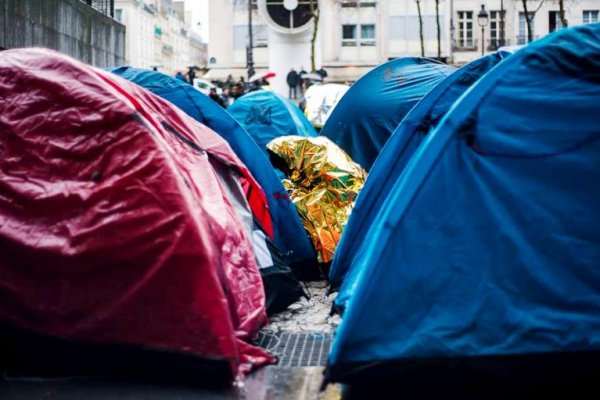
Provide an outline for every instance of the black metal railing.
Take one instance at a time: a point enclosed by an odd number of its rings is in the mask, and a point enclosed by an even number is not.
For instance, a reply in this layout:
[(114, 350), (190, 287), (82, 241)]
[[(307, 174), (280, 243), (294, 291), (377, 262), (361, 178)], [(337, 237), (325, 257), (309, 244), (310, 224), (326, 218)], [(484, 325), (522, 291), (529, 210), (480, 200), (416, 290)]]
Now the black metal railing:
[(114, 0), (80, 0), (82, 1), (100, 12), (114, 19)]
[(499, 39), (488, 39), (487, 42), (487, 50), (491, 51), (496, 50), (504, 46), (510, 46), (510, 40), (506, 39), (503, 40)]
[[(516, 41), (517, 45), (523, 45), (529, 43), (529, 40), (527, 35), (518, 35)], [(538, 39), (538, 35), (534, 35), (532, 38), (532, 41)]]
[(455, 44), (454, 50), (457, 51), (474, 51), (478, 50), (478, 40), (476, 39), (464, 39), (462, 40), (457, 40)]
[(341, 8), (360, 7), (375, 7), (377, 2), (374, 0), (341, 0)]

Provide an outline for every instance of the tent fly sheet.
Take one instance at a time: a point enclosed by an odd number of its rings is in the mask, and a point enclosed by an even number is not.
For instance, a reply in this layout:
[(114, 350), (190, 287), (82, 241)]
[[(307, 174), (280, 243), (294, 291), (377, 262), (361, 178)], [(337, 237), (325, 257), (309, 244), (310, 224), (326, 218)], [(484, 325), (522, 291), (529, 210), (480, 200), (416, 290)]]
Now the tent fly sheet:
[(533, 43), (506, 59), (463, 94), (410, 160), (377, 217), (379, 225), (367, 239), (357, 263), (363, 264), (329, 357), (329, 380), (348, 382), (360, 376), (400, 376), (407, 368), (425, 374), (433, 368), (446, 366), (446, 372), (456, 371), (456, 365), (473, 366), (469, 370), (492, 374), (525, 365), (531, 377), (536, 369), (560, 379), (577, 374), (594, 374), (584, 363), (568, 363), (570, 353), (597, 362), (600, 348), (600, 273), (596, 265), (600, 255), (600, 185), (600, 167), (600, 136), (597, 123), (600, 101), (600, 23), (561, 30)]
[[(0, 275), (0, 322), (6, 326), (64, 341), (57, 349), (65, 349), (64, 342), (132, 349), (146, 354), (177, 358), (188, 367), (175, 369), (202, 379), (194, 367), (207, 364), (211, 379), (230, 382), (239, 373), (274, 361), (270, 355), (248, 343), (266, 322), (263, 289), (252, 246), (228, 191), (237, 189), (261, 227), (271, 226), (264, 194), (250, 173), (223, 139), (164, 100), (127, 81), (46, 49), (7, 50), (0, 54), (0, 97), (7, 100), (0, 117), (0, 176)], [(13, 343), (1, 342), (13, 352), (17, 345), (36, 364), (32, 343), (23, 343), (22, 335)], [(111, 369), (125, 368), (133, 360), (124, 358), (127, 351), (116, 351)], [(152, 374), (169, 373), (169, 367), (137, 362)], [(57, 365), (69, 358), (61, 353), (51, 364)], [(98, 363), (93, 359), (78, 359), (89, 366)]]
[(454, 71), (451, 67), (426, 58), (412, 58), (406, 57), (393, 60), (381, 65), (367, 73), (351, 86), (329, 117), (320, 134), (329, 138), (349, 154), (352, 159), (368, 171), (391, 135), (404, 117), (422, 97)]
[(316, 255), (293, 204), (288, 194), (269, 161), (243, 127), (226, 111), (214, 101), (186, 83), (159, 72), (128, 67), (111, 68), (111, 72), (137, 84), (175, 105), (197, 121), (212, 129), (227, 141), (236, 154), (247, 167), (266, 193), (269, 207), (267, 211), (271, 214), (273, 225), (273, 243), (268, 243), (265, 249), (264, 240), (260, 240), (260, 231), (252, 234), (262, 242), (262, 251), (258, 249), (257, 253), (266, 255), (259, 264), (265, 285), (267, 300), (267, 309), (269, 313), (284, 309), (303, 294), (302, 290), (288, 267), (301, 271), (313, 267), (316, 262)]
[(264, 90), (257, 90), (244, 95), (235, 101), (227, 110), (247, 131), (252, 137), (260, 148), (267, 154), (267, 144), (272, 140), (281, 136), (296, 135), (296, 136), (313, 137), (317, 136), (316, 131), (299, 108), (291, 101), (273, 92)]
[[(329, 275), (330, 282), (333, 287), (339, 287), (349, 270), (364, 238), (369, 236), (369, 229), (375, 221), (378, 212), (386, 201), (389, 190), (400, 177), (402, 172), (416, 150), (431, 131), (433, 131), (443, 117), (450, 109), (454, 102), (472, 85), (507, 56), (510, 52), (504, 51), (490, 54), (472, 62), (450, 75), (429, 92), (408, 114), (396, 129), (376, 160), (347, 225), (337, 250)], [(336, 298), (336, 308), (342, 309), (354, 286), (352, 282), (347, 282)], [(351, 271), (352, 279), (356, 278), (359, 266)]]

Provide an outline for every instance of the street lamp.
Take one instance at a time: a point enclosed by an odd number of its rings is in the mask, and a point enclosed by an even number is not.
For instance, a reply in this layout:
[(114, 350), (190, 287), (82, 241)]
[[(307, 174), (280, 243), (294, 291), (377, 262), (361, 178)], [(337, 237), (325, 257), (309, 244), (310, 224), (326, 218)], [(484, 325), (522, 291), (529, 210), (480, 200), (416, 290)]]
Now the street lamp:
[(252, 0), (248, 0), (248, 40), (249, 38), (247, 49), (247, 70), (248, 80), (255, 74), (253, 58), (253, 48), (252, 15), (253, 9), (252, 4)]
[(484, 47), (485, 49), (484, 36), (485, 27), (488, 23), (488, 14), (486, 10), (485, 11), (485, 7), (482, 3), (481, 8), (481, 9), (478, 14), (478, 23), (481, 27), (482, 35), (481, 33), (482, 47), (482, 57), (484, 54)]
[(505, 46), (505, 12), (503, 2), (503, 0), (501, 0), (500, 21), (500, 43), (498, 47), (500, 47)]

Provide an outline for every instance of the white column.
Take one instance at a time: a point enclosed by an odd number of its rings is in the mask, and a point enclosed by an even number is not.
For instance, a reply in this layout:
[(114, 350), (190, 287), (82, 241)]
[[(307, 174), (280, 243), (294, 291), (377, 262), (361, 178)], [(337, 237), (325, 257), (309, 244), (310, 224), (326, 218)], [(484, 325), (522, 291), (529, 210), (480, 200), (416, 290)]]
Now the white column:
[[(276, 73), (276, 77), (270, 80), (271, 85), (276, 93), (287, 97), (289, 92), (286, 80), (286, 76), (292, 67), (298, 72), (302, 66), (306, 72), (311, 72), (311, 62), (310, 64), (312, 28), (304, 32), (296, 34), (281, 33), (269, 28), (268, 40), (269, 56), (269, 70)], [(315, 61), (317, 70), (321, 65), (322, 61), (319, 40), (317, 40), (315, 52)]]

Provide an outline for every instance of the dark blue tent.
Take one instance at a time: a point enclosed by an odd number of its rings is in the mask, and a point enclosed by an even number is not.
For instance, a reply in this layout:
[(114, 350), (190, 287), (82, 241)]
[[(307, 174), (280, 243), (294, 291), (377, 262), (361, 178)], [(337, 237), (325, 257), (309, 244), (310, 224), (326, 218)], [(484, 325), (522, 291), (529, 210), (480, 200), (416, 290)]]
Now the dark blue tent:
[(367, 180), (358, 198), (342, 237), (337, 247), (335, 256), (330, 269), (329, 278), (332, 287), (338, 287), (344, 279), (347, 272), (352, 276), (347, 284), (345, 283), (336, 299), (336, 306), (342, 309), (354, 285), (352, 281), (356, 276), (357, 270), (348, 271), (364, 238), (368, 236), (368, 231), (382, 205), (384, 204), (392, 184), (399, 178), (407, 163), (428, 133), (436, 127), (455, 101), (474, 83), (502, 60), (509, 52), (503, 51), (493, 53), (469, 63), (446, 78), (428, 93), (407, 115), (396, 129), (374, 163)]
[(264, 90), (258, 90), (244, 95), (235, 101), (228, 109), (229, 113), (243, 126), (266, 154), (266, 145), (272, 140), (280, 136), (295, 135), (309, 137), (318, 136), (314, 128), (299, 108), (291, 101), (273, 92)]
[(266, 156), (261, 153), (253, 140), (244, 129), (227, 112), (211, 99), (184, 82), (158, 72), (128, 67), (118, 67), (110, 71), (139, 85), (174, 104), (193, 118), (214, 130), (227, 141), (237, 155), (241, 159), (264, 190), (267, 196), (274, 227), (274, 241), (277, 249), (283, 253), (285, 260), (291, 264), (302, 264), (308, 261), (316, 263), (316, 255), (296, 210), (286, 191)]
[(320, 134), (332, 140), (348, 153), (352, 159), (368, 171), (391, 135), (404, 117), (422, 97), (454, 71), (451, 67), (426, 58), (399, 58), (383, 64), (364, 75), (354, 84), (342, 98), (327, 121)]
[(447, 368), (448, 373), (463, 368), (463, 379), (472, 371), (492, 373), (527, 367), (529, 376), (553, 369), (557, 378), (571, 373), (573, 356), (595, 363), (595, 368), (581, 371), (598, 375), (600, 364), (600, 223), (600, 128), (600, 23), (561, 30), (527, 46), (502, 62), (463, 94), (412, 157), (378, 215), (356, 263), (362, 264), (354, 295), (349, 300), (329, 358), (329, 380), (347, 382), (372, 373), (396, 376), (396, 385), (402, 386), (403, 371)]

